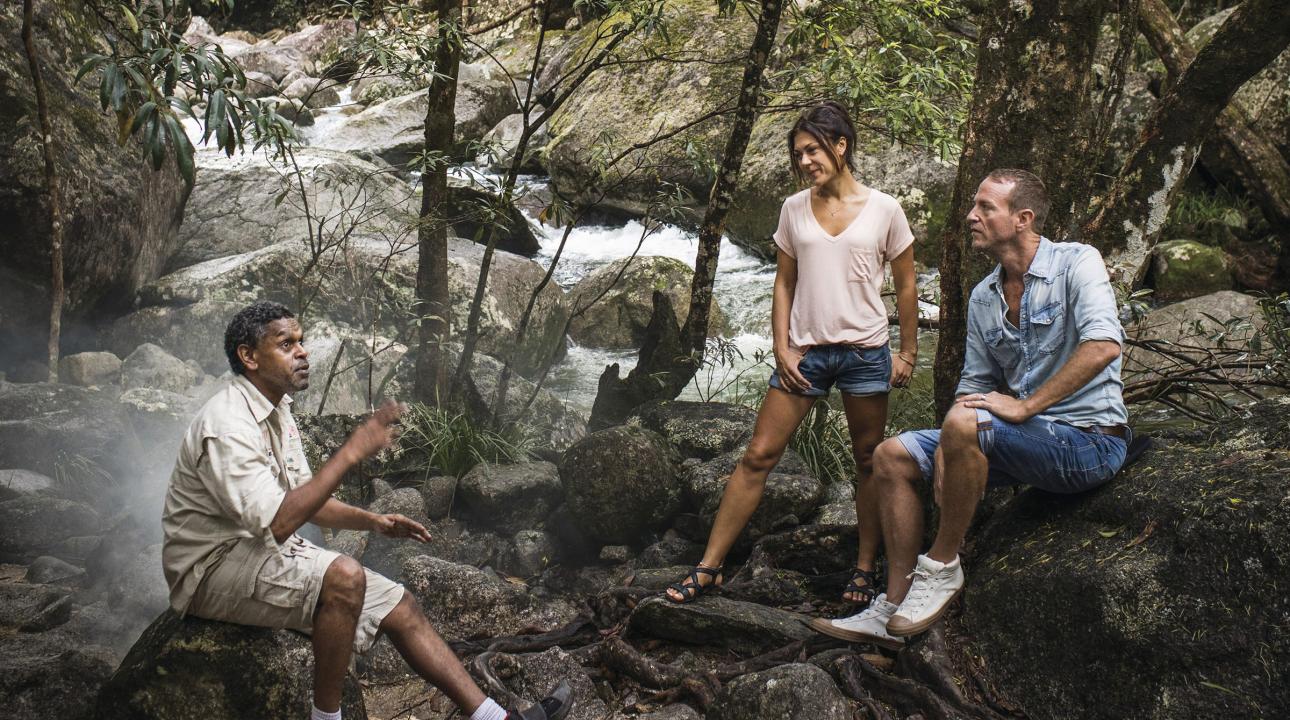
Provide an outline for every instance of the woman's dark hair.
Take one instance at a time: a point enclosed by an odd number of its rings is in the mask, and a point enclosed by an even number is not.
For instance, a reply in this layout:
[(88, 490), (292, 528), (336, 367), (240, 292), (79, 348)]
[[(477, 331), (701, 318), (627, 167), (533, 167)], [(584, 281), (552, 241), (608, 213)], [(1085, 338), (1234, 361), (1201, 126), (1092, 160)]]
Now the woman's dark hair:
[(232, 372), (236, 375), (244, 375), (245, 369), (237, 353), (237, 348), (242, 345), (255, 348), (267, 332), (269, 324), (276, 320), (295, 317), (293, 313), (282, 304), (269, 301), (261, 301), (240, 310), (232, 319), (226, 329), (224, 340), (224, 349)]
[[(797, 134), (804, 132), (810, 135), (823, 147), (831, 151), (838, 140), (843, 138), (847, 140), (842, 159), (851, 171), (855, 171), (853, 152), (856, 143), (854, 126), (845, 107), (834, 101), (826, 101), (818, 105), (802, 112), (790, 131), (787, 140), (792, 172), (799, 182), (806, 182), (796, 155), (794, 144)], [(835, 170), (840, 170), (836, 157), (829, 152)]]

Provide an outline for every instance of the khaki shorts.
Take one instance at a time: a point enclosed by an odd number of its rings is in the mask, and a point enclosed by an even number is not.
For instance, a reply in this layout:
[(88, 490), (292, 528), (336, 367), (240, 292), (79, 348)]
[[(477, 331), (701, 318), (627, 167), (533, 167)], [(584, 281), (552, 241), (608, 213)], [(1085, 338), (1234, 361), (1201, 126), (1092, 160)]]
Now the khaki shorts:
[[(276, 553), (266, 548), (263, 539), (251, 538), (240, 540), (208, 571), (197, 589), (187, 612), (198, 617), (246, 625), (290, 629), (308, 633), (312, 631), (314, 614), (327, 568), (340, 554), (317, 546), (298, 536), (291, 536)], [(377, 639), (380, 623), (402, 598), (404, 591), (402, 586), (364, 567), (366, 576), (366, 593), (354, 640), (354, 652), (363, 653), (370, 649)]]

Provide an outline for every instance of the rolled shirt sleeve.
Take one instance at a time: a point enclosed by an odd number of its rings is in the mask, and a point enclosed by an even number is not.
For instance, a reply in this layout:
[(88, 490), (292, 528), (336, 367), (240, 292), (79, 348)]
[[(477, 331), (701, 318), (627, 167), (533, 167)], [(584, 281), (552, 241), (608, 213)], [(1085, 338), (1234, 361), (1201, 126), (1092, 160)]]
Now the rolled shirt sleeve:
[(1079, 341), (1100, 340), (1114, 341), (1123, 346), (1124, 338), (1123, 328), (1119, 321), (1117, 301), (1103, 260), (1096, 248), (1086, 246), (1069, 268), (1067, 316), (1076, 320)]
[(257, 439), (240, 433), (227, 433), (203, 439), (205, 458), (197, 470), (202, 482), (224, 512), (252, 535), (263, 538), (267, 547), (275, 551), (281, 546), (273, 536), (270, 526), (286, 494), (278, 479), (273, 461), (261, 448)]
[(791, 218), (790, 206), (796, 196), (791, 196), (782, 203), (780, 216), (777, 228), (773, 235), (773, 239), (777, 247), (790, 257), (796, 258), (796, 253), (792, 245)]
[(964, 364), (959, 383), (955, 391), (956, 395), (972, 393), (987, 393), (997, 390), (1002, 383), (1002, 373), (997, 369), (993, 360), (986, 349), (984, 336), (979, 319), (975, 313), (969, 312)]

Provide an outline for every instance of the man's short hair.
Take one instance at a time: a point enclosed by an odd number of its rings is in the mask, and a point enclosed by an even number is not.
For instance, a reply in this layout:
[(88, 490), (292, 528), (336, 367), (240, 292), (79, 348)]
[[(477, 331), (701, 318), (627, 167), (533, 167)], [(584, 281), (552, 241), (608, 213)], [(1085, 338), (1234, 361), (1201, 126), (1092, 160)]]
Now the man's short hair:
[(1034, 216), (1032, 226), (1035, 232), (1042, 232), (1045, 221), (1050, 208), (1050, 203), (1045, 186), (1041, 179), (1032, 173), (1021, 169), (1004, 168), (991, 171), (986, 178), (998, 182), (1009, 182), (1015, 184), (1008, 199), (1010, 211), (1014, 213), (1026, 209), (1031, 210)]
[(276, 320), (295, 317), (291, 311), (280, 303), (269, 301), (262, 301), (243, 308), (233, 317), (226, 329), (224, 340), (224, 349), (232, 372), (236, 375), (243, 375), (246, 369), (237, 354), (237, 348), (242, 345), (257, 347), (259, 342), (267, 333), (269, 324)]

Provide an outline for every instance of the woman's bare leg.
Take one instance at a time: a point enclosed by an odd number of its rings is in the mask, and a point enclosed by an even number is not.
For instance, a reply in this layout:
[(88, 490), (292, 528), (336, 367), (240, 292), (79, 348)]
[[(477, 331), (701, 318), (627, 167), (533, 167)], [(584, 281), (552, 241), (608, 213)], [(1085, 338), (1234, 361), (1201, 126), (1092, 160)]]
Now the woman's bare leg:
[[(792, 435), (814, 403), (816, 398), (793, 394), (771, 387), (759, 411), (752, 437), (744, 454), (727, 482), (701, 564), (710, 568), (718, 568), (761, 501), (767, 476), (779, 461)], [(672, 588), (667, 593), (673, 600), (680, 601), (686, 599)], [(706, 586), (716, 578), (700, 574), (700, 584)]]
[[(876, 447), (883, 438), (887, 416), (889, 395), (883, 393), (866, 396), (851, 396), (843, 394), (843, 398), (857, 471), (855, 499), (858, 520), (859, 548), (856, 567), (868, 571), (874, 570), (882, 535), (877, 485), (873, 478), (873, 454)], [(862, 598), (854, 594), (844, 595), (848, 601), (859, 602)]]

